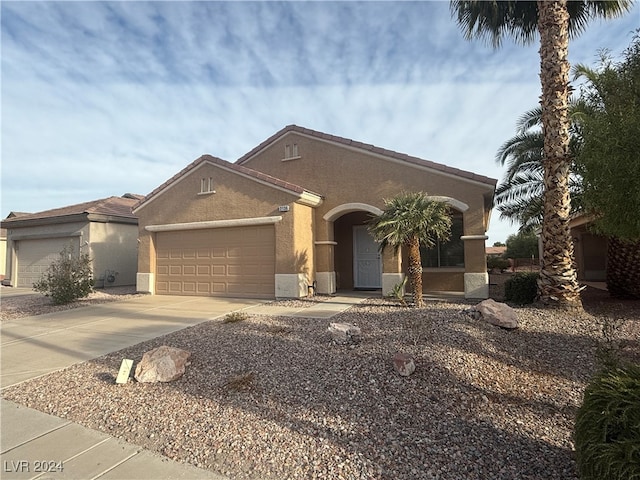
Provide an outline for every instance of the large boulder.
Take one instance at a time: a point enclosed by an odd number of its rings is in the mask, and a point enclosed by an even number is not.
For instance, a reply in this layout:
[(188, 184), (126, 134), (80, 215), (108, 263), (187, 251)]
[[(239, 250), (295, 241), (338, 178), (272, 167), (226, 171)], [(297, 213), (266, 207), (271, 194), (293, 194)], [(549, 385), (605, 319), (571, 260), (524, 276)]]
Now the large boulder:
[(359, 343), (361, 340), (361, 332), (360, 328), (352, 324), (346, 323), (330, 323), (328, 330), (333, 341), (339, 344), (346, 344)]
[(145, 353), (142, 359), (136, 367), (134, 378), (139, 382), (169, 382), (175, 380), (184, 374), (186, 366), (189, 365), (190, 352), (176, 348), (163, 345)]
[(474, 307), (474, 310), (479, 313), (481, 319), (491, 324), (507, 329), (513, 329), (518, 328), (518, 319), (515, 310), (508, 305), (504, 303), (497, 302), (492, 299), (488, 299), (481, 302)]

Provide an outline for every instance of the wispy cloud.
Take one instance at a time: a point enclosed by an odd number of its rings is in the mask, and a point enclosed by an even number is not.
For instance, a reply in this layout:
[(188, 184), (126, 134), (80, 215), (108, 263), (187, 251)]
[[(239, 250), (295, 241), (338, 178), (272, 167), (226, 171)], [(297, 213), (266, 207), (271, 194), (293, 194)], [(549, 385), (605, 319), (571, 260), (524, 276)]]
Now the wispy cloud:
[[(498, 178), (503, 174), (493, 161), (498, 146), (513, 133), (517, 117), (537, 103), (539, 94), (537, 44), (525, 48), (506, 43), (498, 52), (478, 42), (465, 42), (450, 16), (446, 2), (2, 2), (2, 216), (12, 210), (35, 211), (126, 192), (147, 193), (204, 152), (233, 161), (287, 124), (294, 123)], [(618, 52), (628, 44), (639, 7), (628, 18), (596, 25), (572, 45), (572, 60), (590, 63), (601, 46)], [(515, 229), (497, 223), (494, 215), (500, 241)]]

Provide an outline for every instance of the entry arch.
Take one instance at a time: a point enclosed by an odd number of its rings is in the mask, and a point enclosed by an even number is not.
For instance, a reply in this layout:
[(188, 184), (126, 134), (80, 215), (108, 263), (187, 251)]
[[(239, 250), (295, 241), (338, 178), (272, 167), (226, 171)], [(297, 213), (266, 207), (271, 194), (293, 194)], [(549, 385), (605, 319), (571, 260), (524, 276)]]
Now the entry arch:
[(324, 220), (332, 222), (344, 215), (348, 213), (359, 211), (364, 211), (376, 215), (382, 214), (382, 210), (374, 206), (368, 204), (362, 203), (346, 203), (335, 207), (327, 212), (323, 217)]

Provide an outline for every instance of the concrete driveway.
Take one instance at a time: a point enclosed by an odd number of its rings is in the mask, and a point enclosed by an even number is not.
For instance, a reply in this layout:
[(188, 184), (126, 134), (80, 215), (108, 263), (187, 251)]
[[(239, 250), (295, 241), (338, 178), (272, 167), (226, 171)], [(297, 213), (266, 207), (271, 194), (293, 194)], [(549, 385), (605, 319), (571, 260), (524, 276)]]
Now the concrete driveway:
[[(261, 304), (264, 300), (208, 297), (144, 296), (126, 301), (100, 304), (48, 314), (5, 321), (0, 325), (1, 345), (1, 367), (0, 384), (2, 388), (30, 379), (178, 330), (237, 311)], [(23, 294), (30, 291), (21, 292), (3, 289), (2, 296)]]

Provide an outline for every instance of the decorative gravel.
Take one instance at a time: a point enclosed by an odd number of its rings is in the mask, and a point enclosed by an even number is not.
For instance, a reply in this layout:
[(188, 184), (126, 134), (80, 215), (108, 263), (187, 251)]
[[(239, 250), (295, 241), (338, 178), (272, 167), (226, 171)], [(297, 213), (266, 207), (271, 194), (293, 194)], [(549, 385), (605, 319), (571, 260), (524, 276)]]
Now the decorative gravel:
[[(329, 320), (255, 316), (234, 323), (206, 322), (2, 391), (5, 398), (71, 420), (170, 457), (237, 479), (576, 479), (572, 434), (573, 420), (585, 386), (596, 367), (595, 353), (601, 334), (601, 320), (608, 311), (628, 320), (614, 332), (622, 355), (640, 362), (640, 326), (638, 302), (603, 304), (597, 318), (587, 314), (578, 316), (535, 308), (518, 308), (520, 329), (507, 331), (473, 319), (463, 312), (470, 303), (433, 302), (423, 309), (404, 308), (382, 299), (371, 299)], [(172, 383), (115, 385), (114, 380), (123, 357), (140, 361), (143, 353), (162, 344), (192, 351), (191, 363), (183, 377)], [(363, 341), (356, 345), (333, 345), (327, 331), (329, 321), (355, 322), (362, 330)], [(417, 369), (410, 377), (401, 377), (394, 371), (391, 358), (397, 351), (413, 355)]]
[[(124, 287), (116, 287), (95, 290), (87, 297), (65, 305), (54, 305), (51, 298), (39, 293), (34, 292), (33, 294), (10, 297), (2, 297), (0, 304), (0, 321), (14, 319), (83, 307), (95, 304), (105, 303), (124, 300), (134, 298), (141, 295), (136, 293), (134, 286), (126, 286)], [(8, 291), (12, 287), (1, 287), (3, 291)]]

